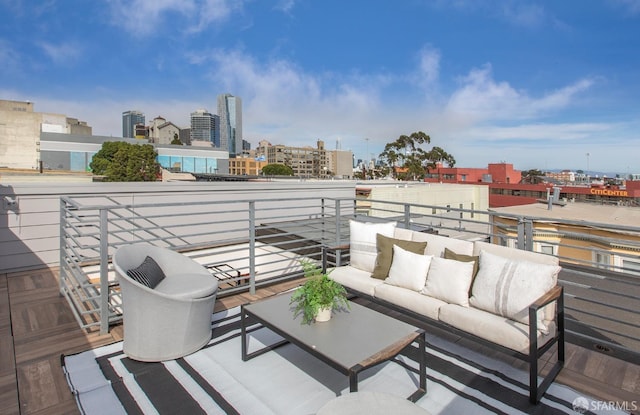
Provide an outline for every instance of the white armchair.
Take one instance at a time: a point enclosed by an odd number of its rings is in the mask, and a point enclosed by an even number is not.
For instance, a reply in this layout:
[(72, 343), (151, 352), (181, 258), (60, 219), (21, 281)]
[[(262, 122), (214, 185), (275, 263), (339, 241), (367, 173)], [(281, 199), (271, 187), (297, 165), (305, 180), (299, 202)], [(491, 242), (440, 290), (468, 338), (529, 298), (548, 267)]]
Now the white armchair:
[[(175, 359), (197, 351), (209, 342), (211, 335), (211, 319), (218, 286), (217, 279), (212, 276), (207, 269), (190, 258), (172, 250), (147, 244), (140, 243), (123, 246), (116, 250), (112, 260), (120, 285), (123, 304), (124, 342), (123, 347), (124, 353), (134, 360), (145, 361), (161, 361)], [(150, 288), (127, 275), (127, 271), (138, 268), (149, 255), (158, 265), (165, 277), (154, 288)]]

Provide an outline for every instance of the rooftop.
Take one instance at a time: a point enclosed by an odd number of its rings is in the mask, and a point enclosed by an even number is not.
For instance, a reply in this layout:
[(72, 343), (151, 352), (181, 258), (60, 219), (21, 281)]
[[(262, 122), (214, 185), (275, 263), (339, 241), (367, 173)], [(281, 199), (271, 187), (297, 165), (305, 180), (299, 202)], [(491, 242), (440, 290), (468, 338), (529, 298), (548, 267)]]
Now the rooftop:
[[(28, 272), (5, 274), (0, 274), (0, 406), (5, 414), (46, 414), (50, 415), (79, 413), (74, 396), (70, 392), (61, 367), (60, 354), (71, 354), (122, 340), (122, 326), (115, 326), (106, 336), (95, 332), (87, 333), (79, 328), (65, 299), (58, 294), (58, 269), (41, 269)], [(556, 381), (565, 384), (580, 392), (603, 401), (632, 402), (640, 395), (640, 366), (568, 343), (565, 366)], [(258, 289), (254, 296), (245, 292), (217, 299), (215, 311), (231, 308), (244, 303), (285, 291), (298, 285), (299, 281), (296, 280)], [(498, 355), (492, 350), (482, 350), (490, 355), (514, 363), (511, 357)]]
[(546, 203), (538, 203), (508, 207), (492, 208), (494, 212), (528, 216), (540, 218), (560, 220), (573, 220), (580, 219), (612, 225), (619, 225), (626, 226), (640, 223), (640, 209), (614, 205), (604, 205), (584, 203), (573, 203), (569, 202), (562, 206), (553, 204), (551, 211)]

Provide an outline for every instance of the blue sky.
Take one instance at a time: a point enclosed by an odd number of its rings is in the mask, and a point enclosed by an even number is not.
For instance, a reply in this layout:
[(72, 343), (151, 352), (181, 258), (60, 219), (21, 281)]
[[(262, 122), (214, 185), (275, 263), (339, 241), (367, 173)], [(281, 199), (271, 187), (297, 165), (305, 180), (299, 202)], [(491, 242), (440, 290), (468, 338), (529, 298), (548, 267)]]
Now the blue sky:
[(60, 113), (89, 122), (95, 134), (121, 136), (121, 113), (131, 109), (143, 110), (148, 121), (159, 115), (182, 127), (188, 127), (190, 113), (202, 107), (216, 113), (216, 96), (226, 92), (242, 97), (244, 138), (255, 147), (260, 139), (294, 146), (313, 145), (322, 138), (327, 148), (351, 149), (359, 159), (379, 155), (386, 143), (417, 130), (431, 135), (431, 146), (440, 146), (454, 156), (459, 167), (486, 167), (487, 163), (508, 162), (520, 170), (565, 168), (640, 174), (640, 0), (564, 0), (560, 1), (476, 0), (92, 0), (0, 0), (0, 98), (34, 101), (36, 111)]

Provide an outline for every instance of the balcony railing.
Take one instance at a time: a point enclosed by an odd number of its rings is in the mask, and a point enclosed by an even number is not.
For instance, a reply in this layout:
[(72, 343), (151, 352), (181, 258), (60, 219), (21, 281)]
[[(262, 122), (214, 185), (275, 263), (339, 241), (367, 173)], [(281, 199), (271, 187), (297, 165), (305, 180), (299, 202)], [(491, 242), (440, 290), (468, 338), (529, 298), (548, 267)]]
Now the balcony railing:
[(220, 280), (220, 296), (247, 290), (253, 293), (259, 286), (302, 276), (298, 260), (305, 258), (320, 260), (323, 250), (329, 253), (328, 259), (333, 265), (348, 262), (349, 220), (383, 221), (394, 220), (402, 227), (469, 240), (484, 240), (503, 245), (558, 256), (563, 266), (559, 279), (566, 292), (567, 340), (640, 362), (640, 258), (640, 228), (579, 221), (554, 220), (475, 210), (461, 206), (432, 206), (384, 201), (311, 197), (224, 201), (178, 202), (169, 198), (148, 203), (122, 203), (109, 197), (101, 200), (63, 197), (60, 210), (60, 291), (66, 296), (81, 327), (105, 332), (122, 318), (119, 288), (110, 261), (111, 256), (118, 247), (135, 242), (147, 242), (185, 253), (204, 265)]

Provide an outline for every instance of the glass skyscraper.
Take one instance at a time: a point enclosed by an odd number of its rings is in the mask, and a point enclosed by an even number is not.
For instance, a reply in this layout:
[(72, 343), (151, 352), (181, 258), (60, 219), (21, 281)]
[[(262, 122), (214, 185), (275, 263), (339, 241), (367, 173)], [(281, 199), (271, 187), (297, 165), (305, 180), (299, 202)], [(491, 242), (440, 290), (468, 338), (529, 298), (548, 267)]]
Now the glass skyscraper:
[(135, 138), (135, 131), (136, 133), (135, 125), (140, 124), (145, 125), (145, 114), (139, 111), (131, 110), (122, 113), (122, 136), (126, 138)]
[(220, 118), (220, 148), (224, 150), (228, 151), (230, 157), (235, 157), (242, 154), (242, 143), (243, 139), (242, 132), (242, 105), (240, 97), (236, 97), (230, 94), (223, 94), (218, 96), (218, 114)]

